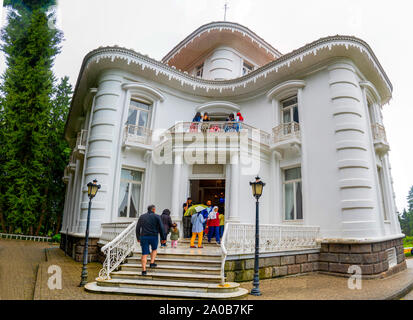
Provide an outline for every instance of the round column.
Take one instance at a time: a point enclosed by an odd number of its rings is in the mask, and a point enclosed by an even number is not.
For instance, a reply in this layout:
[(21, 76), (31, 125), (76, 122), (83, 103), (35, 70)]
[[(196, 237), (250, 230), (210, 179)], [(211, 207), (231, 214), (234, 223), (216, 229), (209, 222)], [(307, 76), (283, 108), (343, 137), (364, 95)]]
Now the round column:
[(337, 182), (340, 202), (339, 209), (341, 224), (341, 237), (346, 238), (368, 238), (381, 236), (381, 224), (376, 193), (376, 186), (374, 182), (375, 164), (371, 156), (373, 146), (369, 137), (369, 133), (367, 109), (364, 105), (362, 92), (360, 88), (355, 69), (351, 63), (345, 61), (331, 65), (329, 69), (331, 106), (334, 124), (334, 138), (337, 158)]
[(121, 105), (120, 101), (122, 77), (115, 71), (111, 70), (106, 70), (100, 77), (98, 83), (98, 90), (95, 97), (95, 106), (93, 111), (88, 142), (87, 163), (85, 171), (84, 186), (82, 186), (81, 216), (79, 224), (79, 232), (85, 232), (88, 207), (88, 197), (86, 184), (96, 178), (101, 187), (92, 203), (90, 222), (90, 234), (94, 236), (98, 236), (100, 232), (100, 227), (102, 222), (109, 221), (111, 207), (110, 203), (113, 186), (114, 154), (116, 147), (120, 140), (116, 129), (118, 116), (118, 109)]

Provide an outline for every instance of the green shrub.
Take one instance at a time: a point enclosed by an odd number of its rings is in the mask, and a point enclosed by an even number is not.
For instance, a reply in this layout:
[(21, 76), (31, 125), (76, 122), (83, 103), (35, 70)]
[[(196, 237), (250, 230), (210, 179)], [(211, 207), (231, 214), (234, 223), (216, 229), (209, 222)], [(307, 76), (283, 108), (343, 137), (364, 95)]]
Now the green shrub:
[(52, 241), (55, 242), (60, 243), (61, 239), (61, 234), (59, 233), (60, 234), (56, 234), (52, 237)]
[(413, 236), (407, 236), (403, 239), (403, 243), (404, 247), (413, 247)]

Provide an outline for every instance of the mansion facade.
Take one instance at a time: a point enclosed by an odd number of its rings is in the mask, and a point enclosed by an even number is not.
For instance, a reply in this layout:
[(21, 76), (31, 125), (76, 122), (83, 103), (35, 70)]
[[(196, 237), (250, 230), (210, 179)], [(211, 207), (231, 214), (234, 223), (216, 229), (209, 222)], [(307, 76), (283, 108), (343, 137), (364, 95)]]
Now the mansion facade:
[[(135, 51), (115, 46), (98, 48), (87, 54), (81, 67), (65, 129), (65, 137), (73, 149), (64, 177), (67, 184), (62, 235), (69, 243), (71, 254), (80, 260), (80, 251), (75, 248), (84, 238), (88, 207), (87, 183), (96, 178), (102, 186), (91, 204), (90, 237), (105, 244), (105, 231), (116, 233), (144, 213), (148, 205), (155, 204), (158, 214), (168, 207), (183, 236), (183, 204), (189, 196), (198, 204), (208, 200), (219, 201), (227, 223), (235, 225), (253, 224), (255, 220), (255, 203), (249, 183), (258, 174), (266, 184), (260, 202), (260, 222), (264, 225), (318, 227), (318, 242), (340, 245), (344, 253), (351, 250), (349, 244), (383, 243), (390, 244), (385, 249), (394, 249), (394, 265), (402, 262), (398, 247), (402, 235), (398, 219), (388, 155), (389, 149), (380, 109), (391, 100), (392, 85), (374, 53), (367, 43), (355, 37), (337, 35), (320, 39), (286, 54), (282, 54), (246, 27), (230, 22), (213, 22), (200, 27), (179, 43), (160, 62)], [(210, 115), (210, 122), (191, 122), (197, 112)], [(228, 115), (242, 113), (243, 122), (228, 122)]]

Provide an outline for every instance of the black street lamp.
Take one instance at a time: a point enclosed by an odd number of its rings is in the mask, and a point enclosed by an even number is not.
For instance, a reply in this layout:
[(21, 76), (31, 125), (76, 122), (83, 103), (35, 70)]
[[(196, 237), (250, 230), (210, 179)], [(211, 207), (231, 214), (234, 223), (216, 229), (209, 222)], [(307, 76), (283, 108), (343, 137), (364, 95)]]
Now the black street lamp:
[(93, 183), (91, 182), (87, 183), (88, 191), (89, 203), (88, 208), (87, 223), (86, 227), (85, 244), (83, 255), (83, 264), (81, 276), (81, 281), (79, 286), (82, 287), (87, 284), (88, 272), (87, 273), (88, 253), (89, 227), (90, 221), (91, 203), (93, 198), (94, 198), (101, 186), (97, 184), (97, 180), (95, 179), (94, 178)]
[(261, 294), (259, 287), (259, 199), (262, 194), (265, 183), (261, 181), (260, 177), (257, 175), (254, 182), (250, 182), (252, 189), (253, 195), (256, 200), (256, 208), (255, 243), (255, 250), (254, 271), (253, 288), (250, 293), (251, 295), (260, 296)]

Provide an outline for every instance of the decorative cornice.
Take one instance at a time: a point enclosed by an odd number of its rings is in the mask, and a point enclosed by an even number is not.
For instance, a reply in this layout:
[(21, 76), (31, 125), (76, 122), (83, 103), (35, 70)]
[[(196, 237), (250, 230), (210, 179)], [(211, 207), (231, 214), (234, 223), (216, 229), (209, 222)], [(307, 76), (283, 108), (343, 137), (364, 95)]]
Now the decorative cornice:
[(208, 23), (202, 26), (197, 29), (189, 35), (177, 45), (161, 60), (163, 63), (167, 63), (177, 55), (177, 54), (197, 37), (200, 37), (203, 33), (208, 32), (208, 33), (214, 30), (229, 30), (232, 32), (240, 32), (243, 36), (247, 36), (252, 42), (256, 42), (260, 48), (263, 48), (275, 58), (278, 58), (283, 55), (277, 50), (256, 34), (249, 29), (237, 23), (222, 21)]
[(126, 83), (122, 84), (122, 89), (129, 91), (142, 91), (147, 93), (151, 95), (154, 101), (155, 100), (160, 100), (162, 103), (165, 99), (164, 95), (157, 89), (150, 86), (146, 84), (140, 83)]
[(284, 92), (285, 93), (289, 93), (293, 91), (297, 91), (299, 88), (303, 88), (306, 84), (305, 81), (301, 80), (291, 80), (282, 83), (274, 87), (267, 93), (267, 97), (268, 99), (272, 99), (273, 97), (279, 100), (279, 99), (283, 99), (285, 96)]
[(212, 101), (203, 104), (197, 107), (196, 110), (197, 111), (201, 112), (208, 111), (212, 109), (222, 109), (229, 112), (236, 112), (240, 111), (240, 107), (236, 104), (231, 102), (225, 101)]
[(372, 84), (371, 82), (367, 81), (360, 81), (359, 84), (361, 87), (367, 89), (368, 93), (376, 103), (381, 104), (381, 99), (379, 94), (376, 89)]
[(117, 47), (105, 47), (96, 49), (88, 53), (85, 57), (82, 66), (80, 74), (89, 67), (91, 63), (98, 63), (103, 59), (109, 59), (113, 62), (116, 59), (124, 60), (129, 64), (134, 63), (140, 66), (142, 70), (149, 69), (153, 70), (156, 76), (160, 75), (164, 75), (170, 80), (176, 80), (180, 82), (183, 87), (184, 84), (194, 88), (194, 90), (198, 88), (203, 89), (207, 92), (214, 90), (220, 93), (224, 90), (228, 90), (233, 91), (237, 88), (246, 87), (250, 84), (255, 82), (260, 78), (266, 78), (270, 73), (277, 72), (284, 67), (289, 67), (293, 62), (302, 61), (304, 57), (311, 54), (316, 55), (318, 51), (328, 48), (330, 51), (334, 47), (339, 46), (343, 46), (347, 49), (352, 46), (360, 50), (361, 53), (365, 53), (374, 66), (376, 71), (381, 77), (391, 93), (392, 85), (373, 52), (366, 42), (357, 38), (349, 36), (333, 36), (320, 39), (303, 47), (282, 56), (276, 60), (241, 77), (228, 80), (207, 80), (198, 78), (176, 69), (165, 64), (129, 49)]

